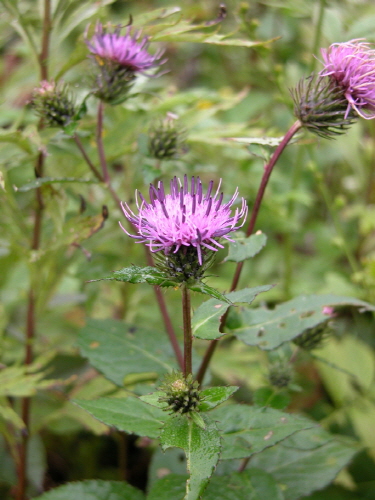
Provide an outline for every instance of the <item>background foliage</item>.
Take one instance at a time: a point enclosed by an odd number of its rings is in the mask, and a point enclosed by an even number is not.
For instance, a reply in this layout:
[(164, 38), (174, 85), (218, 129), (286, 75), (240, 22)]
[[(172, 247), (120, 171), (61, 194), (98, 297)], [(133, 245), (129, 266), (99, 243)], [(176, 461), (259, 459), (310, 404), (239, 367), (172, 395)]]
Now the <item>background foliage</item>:
[[(144, 251), (117, 227), (123, 216), (105, 186), (95, 180), (70, 135), (52, 127), (42, 129), (29, 103), (33, 89), (39, 84), (38, 57), (42, 30), (43, 2), (2, 0), (0, 26), (2, 106), (0, 138), (1, 158), (0, 183), (1, 210), (0, 263), (1, 305), (0, 370), (0, 497), (10, 499), (16, 490), (17, 445), (25, 429), (20, 413), (20, 397), (32, 397), (28, 467), (29, 490), (31, 497), (70, 481), (82, 481), (42, 495), (43, 500), (98, 495), (132, 499), (183, 498), (186, 465), (180, 449), (157, 450), (156, 441), (160, 410), (150, 407), (150, 418), (143, 421), (147, 429), (123, 427), (105, 416), (103, 423), (90, 402), (150, 393), (157, 376), (176, 366), (151, 287), (111, 281), (87, 282), (129, 265), (145, 265)], [(371, 309), (361, 313), (356, 306), (375, 301), (375, 123), (361, 120), (336, 141), (327, 141), (302, 132), (284, 152), (272, 176), (256, 227), (265, 234), (257, 244), (264, 249), (245, 264), (240, 287), (276, 285), (253, 299), (256, 311), (240, 306), (231, 312), (229, 325), (235, 336), (223, 340), (212, 361), (209, 383), (239, 386), (228, 418), (242, 419), (240, 403), (255, 403), (272, 411), (285, 410), (307, 422), (295, 422), (294, 434), (270, 441), (270, 447), (257, 449), (244, 473), (238, 474), (239, 460), (248, 456), (232, 443), (227, 459), (220, 462), (203, 499), (223, 499), (223, 484), (239, 498), (270, 498), (281, 499), (373, 499), (375, 463), (374, 323)], [(105, 108), (104, 143), (114, 188), (120, 200), (133, 201), (135, 188), (145, 191), (149, 182), (184, 175), (198, 175), (206, 182), (223, 178), (225, 192), (233, 192), (236, 186), (252, 206), (266, 162), (278, 140), (294, 121), (290, 87), (319, 67), (319, 47), (364, 36), (374, 43), (375, 8), (371, 0), (351, 0), (227, 2), (227, 17), (211, 27), (204, 24), (218, 18), (217, 2), (121, 1), (104, 0), (100, 2), (61, 0), (54, 2), (49, 64), (50, 77), (70, 84), (79, 104), (90, 90), (90, 67), (83, 35), (87, 24), (98, 19), (126, 25), (129, 19), (166, 50), (168, 72), (157, 79), (138, 77), (130, 98), (119, 106)], [(301, 294), (329, 294), (346, 297), (332, 302), (336, 309), (329, 336), (319, 350), (307, 351), (281, 341), (271, 352), (259, 349), (247, 325), (278, 322), (278, 311)], [(187, 135), (177, 158), (161, 161), (151, 158), (148, 151), (148, 128), (168, 112), (176, 113)], [(219, 252), (208, 283), (223, 292), (228, 291), (238, 248)], [(77, 133), (91, 158), (97, 163), (95, 98), (90, 97)], [(33, 363), (24, 367), (24, 335), (30, 289), (35, 294), (36, 334)], [(218, 318), (203, 314), (211, 326), (199, 334), (202, 294), (194, 294), (196, 364), (217, 327)], [(42, 190), (44, 207), (41, 247), (31, 249), (37, 186)], [(286, 387), (278, 388), (270, 374), (278, 374), (293, 355), (293, 379)], [(170, 311), (180, 311), (180, 296), (172, 287), (163, 290)], [(46, 155), (45, 177), (36, 181), (33, 168), (40, 152)], [(291, 317), (289, 340), (313, 324), (300, 324)], [(164, 434), (163, 446), (187, 447)], [(181, 333), (181, 315), (171, 314), (175, 332)], [(97, 332), (105, 332), (106, 341), (99, 346)], [(145, 365), (138, 369), (136, 350)], [(218, 419), (226, 406), (213, 410)], [(271, 418), (269, 430), (280, 431)], [(242, 491), (254, 491), (253, 496), (241, 496)], [(323, 427), (308, 428), (313, 420)], [(230, 441), (231, 431), (229, 422), (226, 437)], [(145, 358), (153, 350), (158, 356)]]

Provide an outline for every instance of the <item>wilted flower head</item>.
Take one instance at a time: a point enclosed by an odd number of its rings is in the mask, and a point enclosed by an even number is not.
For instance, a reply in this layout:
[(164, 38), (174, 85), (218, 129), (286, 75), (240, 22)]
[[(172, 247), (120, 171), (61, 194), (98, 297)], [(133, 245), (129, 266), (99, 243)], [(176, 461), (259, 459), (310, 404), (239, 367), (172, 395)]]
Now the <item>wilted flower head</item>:
[(44, 119), (46, 125), (52, 127), (65, 127), (73, 121), (77, 112), (74, 100), (71, 96), (66, 85), (59, 85), (52, 81), (42, 81), (39, 87), (35, 88), (32, 95), (31, 103), (36, 113)]
[(187, 252), (196, 256), (201, 267), (209, 254), (216, 251), (224, 246), (217, 239), (222, 238), (232, 241), (227, 235), (243, 225), (247, 214), (247, 205), (243, 198), (241, 208), (232, 213), (231, 208), (238, 195), (238, 188), (227, 203), (223, 203), (224, 194), (220, 192), (220, 183), (214, 195), (212, 195), (213, 181), (210, 182), (206, 193), (204, 195), (201, 179), (192, 177), (189, 191), (188, 179), (185, 174), (183, 183), (175, 177), (170, 182), (170, 194), (165, 194), (163, 182), (159, 182), (157, 187), (150, 185), (149, 194), (151, 203), (147, 202), (141, 194), (137, 192), (137, 201), (138, 215), (134, 214), (126, 203), (122, 204), (123, 211), (127, 219), (133, 224), (137, 231), (136, 235), (129, 234), (120, 223), (121, 227), (128, 235), (149, 246), (152, 252), (163, 251), (166, 256), (180, 255)]
[(371, 48), (370, 44), (360, 40), (353, 40), (345, 43), (337, 43), (333, 44), (327, 49), (321, 49), (321, 53), (324, 61), (324, 69), (320, 72), (321, 76), (327, 76), (341, 88), (348, 103), (345, 118), (349, 115), (350, 110), (354, 109), (362, 118), (369, 119), (375, 118), (375, 50)]
[(152, 56), (148, 51), (148, 38), (144, 37), (140, 40), (141, 32), (136, 32), (132, 33), (132, 27), (127, 27), (125, 35), (121, 35), (121, 27), (116, 27), (112, 33), (108, 33), (106, 28), (100, 23), (97, 23), (93, 37), (89, 40), (86, 39), (86, 43), (94, 61), (95, 61), (98, 74), (96, 76), (96, 87), (94, 90), (94, 95), (103, 100), (112, 104), (117, 104), (126, 99), (128, 91), (137, 73), (147, 74), (146, 71), (159, 66), (166, 61), (161, 59), (163, 51), (158, 51)]

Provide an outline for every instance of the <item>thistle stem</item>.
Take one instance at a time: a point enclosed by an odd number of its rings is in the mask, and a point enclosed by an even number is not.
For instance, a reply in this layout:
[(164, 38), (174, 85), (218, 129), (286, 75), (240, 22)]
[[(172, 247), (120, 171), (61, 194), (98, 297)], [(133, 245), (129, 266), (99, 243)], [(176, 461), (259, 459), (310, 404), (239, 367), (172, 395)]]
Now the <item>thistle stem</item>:
[[(26, 397), (21, 400), (21, 416), (25, 426), (25, 431), (22, 437), (19, 447), (19, 454), (17, 466), (17, 471), (18, 483), (15, 498), (17, 500), (25, 500), (26, 496), (27, 482), (27, 458), (30, 422), (31, 398)], [(29, 366), (33, 360), (33, 343), (35, 335), (35, 306), (36, 300), (32, 283), (29, 288), (25, 334), (25, 357), (24, 362), (25, 366)], [(43, 30), (39, 63), (41, 80), (48, 80), (48, 64), (49, 48), (51, 25), (51, 7), (50, 0), (44, 0), (44, 7)], [(36, 188), (36, 206), (34, 214), (34, 222), (31, 246), (31, 250), (36, 250), (40, 247), (41, 233), (44, 206), (41, 188)], [(39, 153), (35, 166), (35, 178), (43, 177), (44, 165), (44, 153)], [(43, 129), (43, 121), (39, 122), (39, 130)]]
[[(121, 211), (121, 201), (116, 192), (112, 187), (111, 180), (106, 160), (104, 146), (102, 138), (103, 136), (103, 119), (104, 105), (100, 100), (98, 107), (98, 116), (96, 137), (100, 163), (103, 175), (102, 177), (113, 199)], [(183, 369), (183, 356), (165, 303), (164, 297), (159, 286), (154, 286), (154, 290), (159, 308), (164, 322), (165, 328), (175, 354), (178, 363), (181, 369)], [(145, 246), (146, 259), (149, 266), (154, 266), (154, 262), (150, 250)]]
[(91, 170), (95, 176), (100, 182), (104, 181), (103, 177), (100, 173), (96, 168), (89, 157), (84, 147), (77, 134), (75, 133), (72, 137), (81, 153), (84, 159)]
[[(290, 128), (274, 152), (270, 160), (264, 168), (264, 172), (261, 181), (256, 197), (249, 222), (246, 232), (246, 237), (249, 237), (253, 233), (265, 191), (271, 174), (274, 167), (282, 153), (292, 138), (303, 125), (298, 119)], [(196, 377), (200, 384), (201, 384), (212, 357), (218, 344), (218, 340), (213, 340), (207, 349)], [(237, 287), (243, 267), (244, 261), (237, 264), (231, 286), (230, 291), (234, 291)], [(219, 329), (222, 332), (226, 322), (229, 310), (222, 316)]]
[(182, 290), (182, 304), (183, 318), (184, 340), (184, 374), (185, 380), (192, 372), (192, 339), (191, 314), (191, 308), (190, 291), (185, 284), (181, 286)]

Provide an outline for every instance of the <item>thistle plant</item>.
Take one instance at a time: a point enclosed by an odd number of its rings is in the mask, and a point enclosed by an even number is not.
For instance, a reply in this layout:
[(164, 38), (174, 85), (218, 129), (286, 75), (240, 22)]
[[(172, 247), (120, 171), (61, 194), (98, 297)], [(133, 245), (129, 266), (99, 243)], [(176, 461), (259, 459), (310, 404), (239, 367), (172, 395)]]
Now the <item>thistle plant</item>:
[[(288, 210), (275, 214), (274, 253), (262, 261), (251, 261), (267, 240), (258, 221), (269, 180), (283, 152), (303, 129), (325, 139), (345, 133), (359, 118), (375, 118), (374, 52), (368, 42), (356, 40), (322, 49), (323, 70), (302, 80), (293, 91), (295, 122), (281, 139), (263, 142), (277, 145), (266, 161), (259, 186), (254, 186), (258, 166), (243, 151), (224, 162), (229, 142), (222, 139), (226, 128), (253, 136), (262, 123), (250, 130), (247, 124), (232, 123), (226, 111), (241, 102), (241, 95), (226, 102), (226, 92), (179, 90), (173, 74), (164, 89), (153, 80), (152, 92), (130, 92), (138, 76), (158, 76), (165, 61), (163, 49), (150, 49), (151, 43), (172, 44), (168, 53), (174, 72), (179, 69), (172, 56), (182, 43), (242, 46), (250, 50), (271, 43), (224, 36), (216, 27), (224, 20), (226, 9), (221, 5), (219, 16), (200, 25), (168, 7), (134, 17), (134, 26), (95, 22), (92, 11), (103, 20), (107, 2), (43, 2), (43, 19), (24, 16), (25, 3), (3, 2), (39, 67), (35, 81), (41, 81), (32, 93), (32, 108), (41, 119), (37, 126), (19, 117), (12, 126), (4, 125), (1, 141), (25, 153), (16, 169), (13, 151), (5, 150), (5, 168), (0, 175), (0, 195), (4, 198), (3, 217), (5, 230), (14, 231), (9, 249), (17, 251), (13, 261), (7, 246), (1, 248), (6, 319), (5, 352), (0, 361), (0, 455), (6, 462), (0, 488), (8, 471), (18, 477), (5, 494), (5, 499), (26, 500), (41, 494), (40, 500), (83, 498), (200, 500), (257, 498), (298, 500), (326, 487), (353, 458), (359, 447), (353, 438), (340, 439), (324, 430), (308, 414), (310, 407), (297, 407), (291, 394), (300, 371), (292, 368), (301, 352), (323, 346), (336, 307), (346, 308), (346, 315), (367, 310), (367, 322), (375, 307), (355, 297), (332, 295), (300, 295), (280, 304), (280, 292), (254, 305), (256, 297), (274, 288), (275, 283), (257, 285), (258, 276), (278, 276), (268, 269), (278, 259), (285, 235), (279, 228), (288, 218)], [(75, 482), (41, 493), (57, 480), (50, 471), (61, 449), (51, 450), (58, 433), (75, 445), (82, 430), (105, 435), (119, 451), (120, 480), (79, 480), (77, 472), (60, 480)], [(81, 82), (85, 67), (74, 57), (48, 72), (50, 36), (63, 40), (72, 10), (88, 28), (72, 22), (69, 43), (61, 43), (61, 50), (68, 50), (81, 32), (81, 48), (88, 50), (92, 75), (91, 88), (80, 87), (81, 106), (61, 78)], [(175, 168), (168, 186), (162, 170), (146, 196), (141, 193), (150, 180), (142, 169), (143, 154), (136, 136), (154, 116), (167, 116), (150, 126), (148, 155)], [(340, 365), (338, 375), (349, 375), (351, 384), (363, 398), (372, 388)], [(142, 483), (143, 492), (132, 486), (129, 465), (136, 461), (148, 483)], [(131, 455), (135, 447), (140, 454), (145, 449), (147, 466), (152, 454), (152, 473)], [(193, 155), (174, 163), (186, 138)], [(188, 136), (175, 119), (176, 113), (196, 131)], [(25, 316), (25, 337), (20, 341), (18, 313)], [(145, 285), (153, 286), (158, 307), (154, 309)], [(263, 113), (271, 128), (281, 121), (271, 113)], [(373, 358), (363, 356), (366, 372), (371, 373)], [(171, 456), (154, 453), (158, 442)], [(229, 244), (229, 253), (220, 264), (217, 258)], [(321, 357), (318, 362), (332, 368), (336, 363)], [(70, 150), (74, 139), (82, 162)], [(88, 166), (89, 177), (75, 173)], [(309, 280), (298, 285), (309, 293)], [(90, 252), (81, 245), (90, 237)], [(32, 38), (41, 25), (40, 41)], [(14, 283), (21, 291), (15, 302)], [(79, 460), (79, 449), (68, 458)], [(44, 431), (34, 442), (35, 429)], [(317, 144), (310, 136), (309, 151)], [(233, 281), (226, 281), (233, 265)], [(87, 279), (101, 284), (86, 286)], [(43, 128), (59, 127), (64, 133)], [(36, 176), (30, 181), (30, 165)], [(130, 194), (136, 189), (134, 206)], [(111, 271), (119, 262), (123, 269)], [(133, 293), (139, 283), (143, 291)], [(250, 260), (252, 267), (242, 275)], [(62, 170), (68, 163), (69, 176)], [(90, 215), (82, 214), (87, 204)], [(18, 175), (25, 183), (18, 187)], [(30, 203), (32, 189), (37, 196)], [(325, 422), (336, 415), (324, 415)], [(130, 433), (140, 437), (129, 441)], [(26, 308), (21, 299), (27, 296)]]

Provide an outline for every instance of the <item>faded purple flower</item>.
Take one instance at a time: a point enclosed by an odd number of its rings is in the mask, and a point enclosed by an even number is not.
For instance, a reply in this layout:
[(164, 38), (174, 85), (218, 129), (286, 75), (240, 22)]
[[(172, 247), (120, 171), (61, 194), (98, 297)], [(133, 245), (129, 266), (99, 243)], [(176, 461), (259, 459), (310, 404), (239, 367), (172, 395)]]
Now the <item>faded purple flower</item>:
[(164, 63), (167, 59), (161, 60), (160, 59), (164, 51), (160, 50), (153, 55), (149, 54), (147, 50), (148, 46), (148, 37), (144, 37), (140, 42), (139, 40), (141, 33), (139, 32), (132, 33), (132, 27), (128, 27), (125, 35), (120, 35), (121, 27), (116, 27), (113, 33), (108, 33), (101, 23), (97, 23), (94, 34), (90, 41), (86, 40), (86, 44), (93, 55), (103, 60), (109, 60), (133, 72), (138, 72), (143, 73), (147, 70), (160, 65)]
[(125, 233), (150, 247), (152, 252), (164, 251), (166, 255), (179, 252), (182, 247), (196, 247), (199, 265), (203, 265), (203, 257), (205, 250), (216, 251), (224, 246), (218, 242), (219, 237), (233, 242), (227, 235), (241, 227), (245, 221), (247, 213), (247, 206), (243, 197), (241, 208), (237, 208), (233, 214), (231, 208), (238, 195), (238, 188), (228, 203), (223, 204), (223, 194), (220, 190), (221, 180), (214, 195), (212, 195), (213, 181), (210, 181), (206, 194), (204, 194), (201, 180), (192, 176), (190, 190), (187, 176), (185, 174), (183, 183), (175, 177), (171, 180), (170, 187), (171, 194), (165, 194), (163, 182), (159, 182), (157, 187), (150, 185), (149, 194), (151, 202), (149, 204), (139, 192), (139, 201), (137, 196), (138, 215), (134, 214), (126, 203), (122, 204), (123, 211), (127, 219), (133, 224), (137, 231), (138, 235), (132, 235), (120, 224)]
[(369, 119), (375, 118), (375, 50), (371, 48), (370, 44), (360, 40), (353, 40), (345, 43), (337, 43), (333, 44), (327, 49), (321, 49), (325, 67), (320, 73), (321, 76), (329, 76), (337, 85), (343, 89), (345, 97), (348, 102), (345, 118), (349, 115), (350, 110), (354, 109), (362, 118)]

